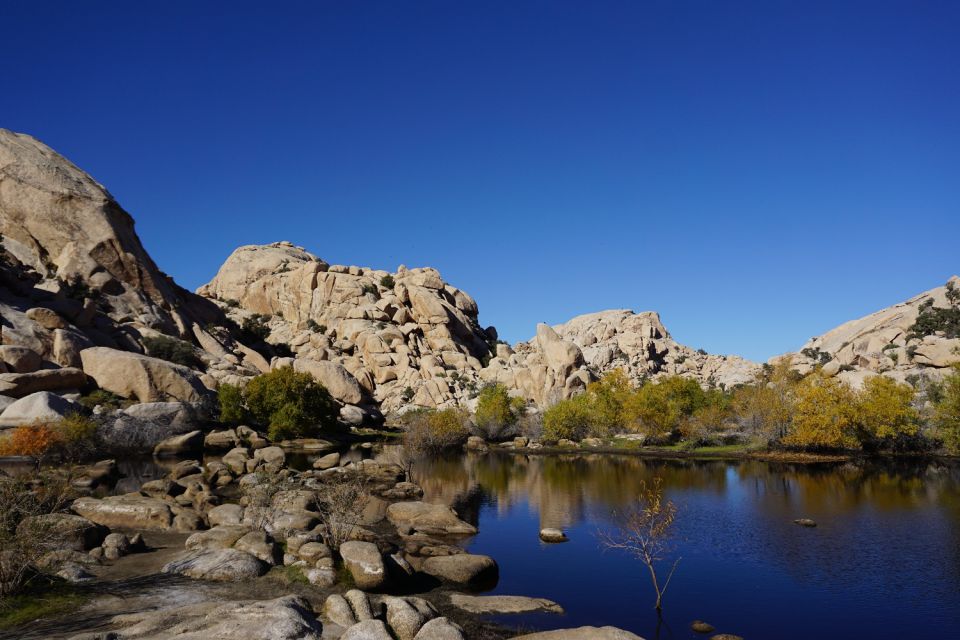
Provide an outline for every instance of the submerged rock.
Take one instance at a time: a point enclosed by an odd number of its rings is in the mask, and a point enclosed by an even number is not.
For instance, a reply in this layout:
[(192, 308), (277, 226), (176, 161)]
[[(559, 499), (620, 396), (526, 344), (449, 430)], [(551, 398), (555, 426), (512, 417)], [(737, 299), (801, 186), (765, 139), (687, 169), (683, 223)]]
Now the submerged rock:
[(514, 637), (514, 640), (643, 640), (643, 638), (625, 630), (609, 626), (599, 627), (586, 626), (577, 628), (552, 630)]
[(813, 520), (808, 518), (800, 518), (793, 521), (797, 525), (805, 527), (816, 527), (817, 523)]
[(542, 528), (539, 534), (541, 540), (548, 543), (561, 543), (566, 542), (569, 540), (565, 533), (561, 530), (556, 528)]
[(450, 596), (450, 604), (469, 612), (479, 614), (514, 614), (536, 612), (563, 613), (563, 608), (557, 603), (547, 599), (522, 596), (501, 595), (483, 596), (477, 596), (455, 593)]

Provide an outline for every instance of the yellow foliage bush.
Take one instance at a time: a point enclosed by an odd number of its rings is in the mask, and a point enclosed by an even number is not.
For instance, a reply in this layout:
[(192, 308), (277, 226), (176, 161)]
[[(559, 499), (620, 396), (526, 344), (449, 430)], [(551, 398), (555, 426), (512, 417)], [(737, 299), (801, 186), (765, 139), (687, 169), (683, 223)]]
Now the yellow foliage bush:
[(819, 373), (814, 373), (803, 379), (796, 387), (793, 416), (789, 432), (782, 442), (787, 445), (807, 448), (826, 449), (853, 448), (859, 443), (856, 435), (858, 412), (855, 394), (848, 386), (835, 378), (826, 377)]

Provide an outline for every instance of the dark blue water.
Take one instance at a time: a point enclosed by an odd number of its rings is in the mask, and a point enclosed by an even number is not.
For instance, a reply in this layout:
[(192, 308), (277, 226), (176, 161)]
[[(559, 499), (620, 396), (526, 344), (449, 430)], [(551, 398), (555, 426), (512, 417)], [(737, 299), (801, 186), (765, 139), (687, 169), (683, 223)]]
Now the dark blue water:
[[(960, 467), (944, 464), (793, 466), (748, 461), (726, 462), (656, 461), (625, 456), (531, 457), (492, 455), (426, 463), (417, 472), (430, 500), (452, 503), (479, 523), (479, 534), (468, 543), (469, 551), (492, 555), (500, 565), (500, 584), (491, 592), (552, 598), (566, 608), (567, 614), (501, 617), (506, 624), (546, 628), (611, 624), (649, 638), (695, 638), (689, 622), (702, 618), (720, 631), (748, 638), (960, 638)], [(662, 621), (653, 610), (654, 592), (643, 564), (620, 552), (601, 550), (596, 532), (611, 525), (611, 512), (635, 500), (641, 481), (661, 477), (666, 495), (678, 505), (674, 556), (682, 558), (665, 597)], [(560, 545), (542, 544), (537, 537), (541, 526), (562, 526), (572, 540)], [(791, 522), (800, 517), (814, 518), (820, 526), (806, 529)]]

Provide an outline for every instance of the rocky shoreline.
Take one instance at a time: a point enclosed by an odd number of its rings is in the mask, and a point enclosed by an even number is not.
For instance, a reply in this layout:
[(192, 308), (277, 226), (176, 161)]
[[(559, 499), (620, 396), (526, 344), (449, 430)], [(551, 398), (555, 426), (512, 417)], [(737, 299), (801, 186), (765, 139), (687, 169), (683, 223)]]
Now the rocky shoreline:
[[(90, 599), (80, 609), (79, 620), (89, 620), (89, 626), (78, 625), (77, 615), (38, 621), (12, 631), (18, 637), (69, 638), (73, 640), (142, 639), (169, 637), (380, 639), (420, 640), (517, 637), (507, 628), (483, 620), (485, 615), (533, 612), (562, 613), (560, 603), (522, 595), (483, 596), (476, 593), (496, 584), (499, 568), (494, 558), (468, 553), (458, 544), (478, 530), (449, 507), (420, 501), (424, 490), (408, 480), (400, 465), (383, 459), (342, 460), (334, 443), (322, 440), (300, 441), (298, 449), (285, 449), (244, 428), (208, 432), (204, 452), (222, 456), (175, 461), (166, 476), (144, 482), (137, 492), (93, 497), (118, 481), (116, 462), (102, 461), (76, 470), (71, 482), (89, 495), (75, 499), (68, 513), (51, 514), (61, 545), (46, 561), (58, 564), (57, 576), (74, 584)], [(548, 637), (636, 638), (613, 628)], [(312, 468), (300, 472), (287, 464), (294, 452), (316, 455)], [(217, 445), (239, 443), (225, 452)], [(112, 592), (118, 588), (126, 593), (118, 600)], [(354, 504), (338, 504), (345, 494)]]

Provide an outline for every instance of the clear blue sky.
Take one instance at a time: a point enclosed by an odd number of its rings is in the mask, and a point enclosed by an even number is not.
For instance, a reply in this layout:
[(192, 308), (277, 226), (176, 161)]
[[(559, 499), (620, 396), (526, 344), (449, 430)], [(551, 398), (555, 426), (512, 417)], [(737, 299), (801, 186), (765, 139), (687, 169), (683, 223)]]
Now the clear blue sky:
[(289, 239), (331, 262), (387, 268), (429, 265), (479, 300), (483, 324), (495, 324), (509, 341), (529, 338), (537, 321), (561, 322), (577, 314), (609, 308), (657, 309), (675, 338), (694, 347), (760, 359), (797, 347), (814, 334), (937, 285), (960, 269), (960, 3), (919, 1), (739, 2), (461, 2), (63, 2), (5, 0), (2, 7), (0, 126), (33, 134), (102, 181), (135, 218), (141, 239), (161, 267), (190, 289), (208, 281), (233, 247)]

